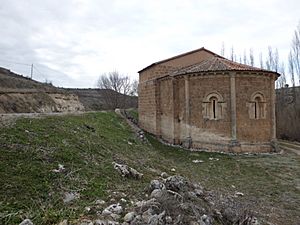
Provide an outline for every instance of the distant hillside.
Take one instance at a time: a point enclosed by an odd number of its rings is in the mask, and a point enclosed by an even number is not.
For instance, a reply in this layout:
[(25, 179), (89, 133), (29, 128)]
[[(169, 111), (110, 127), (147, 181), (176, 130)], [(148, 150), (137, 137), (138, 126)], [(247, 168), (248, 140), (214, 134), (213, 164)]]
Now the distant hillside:
[(63, 89), (68, 92), (76, 94), (79, 98), (80, 101), (84, 106), (87, 111), (91, 111), (103, 110), (112, 109), (111, 105), (107, 102), (106, 96), (110, 95), (115, 94), (117, 98), (118, 98), (120, 103), (119, 107), (122, 108), (137, 108), (138, 100), (139, 99), (135, 96), (128, 96), (117, 93), (111, 90), (99, 89), (80, 89), (71, 88), (67, 89)]
[(1, 93), (5, 92), (26, 91), (39, 91), (44, 90), (42, 91), (57, 92), (62, 91), (55, 87), (50, 84), (42, 83), (12, 72), (10, 70), (0, 67), (0, 91)]
[(112, 109), (112, 107), (106, 99), (105, 97), (109, 93), (113, 93), (118, 99), (118, 101), (122, 103), (119, 107), (126, 108), (137, 108), (137, 97), (125, 96), (110, 90), (92, 89), (70, 89), (58, 88), (52, 85), (53, 84), (39, 82), (15, 73), (7, 69), (0, 67), (0, 113), (19, 113), (42, 112), (57, 112), (88, 111), (92, 111)]

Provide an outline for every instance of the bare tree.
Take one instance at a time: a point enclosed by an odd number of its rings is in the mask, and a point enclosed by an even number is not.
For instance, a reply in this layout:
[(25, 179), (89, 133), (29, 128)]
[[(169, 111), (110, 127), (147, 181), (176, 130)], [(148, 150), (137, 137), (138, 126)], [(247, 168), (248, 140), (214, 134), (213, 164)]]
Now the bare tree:
[(250, 65), (253, 66), (254, 66), (254, 57), (253, 50), (254, 49), (250, 48), (249, 53)]
[(281, 75), (277, 81), (277, 88), (281, 88), (285, 87), (286, 83), (285, 67), (284, 62), (281, 62), (280, 66), (279, 67), (278, 71)]
[(295, 75), (294, 64), (292, 52), (290, 52), (288, 58), (288, 62), (289, 66), (288, 68), (291, 79), (292, 86), (295, 87)]
[(106, 103), (109, 107), (113, 109), (118, 108), (124, 108), (126, 105), (126, 100), (131, 91), (131, 87), (132, 87), (130, 80), (128, 76), (121, 75), (119, 72), (115, 71), (111, 72), (107, 74), (105, 73), (100, 76), (97, 83), (97, 87), (101, 89), (105, 89), (104, 94), (104, 98)]
[(259, 56), (260, 64), (260, 68), (263, 69), (264, 69), (264, 65), (262, 52), (260, 52)]
[(244, 48), (243, 62), (244, 64), (248, 64), (247, 56), (246, 51)]
[(222, 42), (221, 53), (221, 54), (224, 58), (225, 54), (225, 46), (224, 42)]
[(277, 47), (274, 53), (274, 51), (270, 45), (268, 48), (268, 54), (265, 65), (266, 65), (266, 69), (271, 70), (277, 72), (278, 72), (279, 66), (279, 55)]
[(300, 21), (294, 33), (294, 36), (292, 41), (291, 54), (291, 59), (288, 60), (291, 60), (293, 63), (294, 72), (298, 75), (297, 76), (300, 85)]
[(234, 51), (234, 47), (232, 45), (231, 49), (230, 58), (233, 62), (234, 61), (235, 55)]
[(133, 96), (138, 96), (138, 80), (134, 80), (131, 85), (131, 90), (130, 95)]

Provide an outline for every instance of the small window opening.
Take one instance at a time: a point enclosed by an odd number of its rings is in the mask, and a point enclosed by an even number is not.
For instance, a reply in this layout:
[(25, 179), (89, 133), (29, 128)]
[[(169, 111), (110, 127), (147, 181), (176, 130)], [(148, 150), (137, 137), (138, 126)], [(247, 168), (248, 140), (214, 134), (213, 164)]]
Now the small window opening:
[(260, 115), (260, 109), (259, 108), (260, 104), (259, 104), (261, 101), (262, 100), (258, 97), (255, 98), (254, 107), (254, 117), (255, 119), (259, 119)]
[(216, 100), (213, 100), (213, 118), (216, 119)]

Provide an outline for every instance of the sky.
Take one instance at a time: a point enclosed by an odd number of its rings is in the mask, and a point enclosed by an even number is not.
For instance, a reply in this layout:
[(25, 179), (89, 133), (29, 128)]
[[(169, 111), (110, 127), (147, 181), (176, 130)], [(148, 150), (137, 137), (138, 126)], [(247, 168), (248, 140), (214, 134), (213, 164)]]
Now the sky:
[(229, 0), (92, 0), (0, 0), (0, 66), (25, 76), (30, 76), (32, 63), (33, 65), (33, 79), (41, 81), (51, 81), (55, 86), (64, 87), (92, 88), (96, 86), (96, 82), (100, 75), (112, 71), (117, 71), (134, 79), (138, 79), (138, 71), (154, 62), (196, 49), (204, 47), (220, 55), (223, 42), (225, 47), (225, 56), (229, 57), (233, 45), (236, 54), (243, 54), (252, 48), (255, 56), (255, 62), (258, 66), (258, 56), (261, 51), (265, 56), (269, 45), (278, 49), (281, 60), (286, 61), (292, 39), (293, 33), (300, 21), (300, 0)]

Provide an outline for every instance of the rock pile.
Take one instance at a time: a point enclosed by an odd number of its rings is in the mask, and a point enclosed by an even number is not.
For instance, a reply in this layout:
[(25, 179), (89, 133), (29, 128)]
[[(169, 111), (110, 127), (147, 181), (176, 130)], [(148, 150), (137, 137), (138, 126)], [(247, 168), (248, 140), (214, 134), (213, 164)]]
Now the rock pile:
[[(145, 199), (138, 201), (126, 201), (122, 198), (119, 203), (110, 204), (105, 207), (106, 202), (102, 200), (97, 200), (94, 207), (85, 207), (89, 210), (96, 210), (97, 218), (92, 220), (85, 219), (75, 223), (69, 223), (64, 219), (59, 225), (77, 224), (80, 225), (212, 225), (216, 224), (229, 225), (260, 225), (253, 212), (249, 211), (242, 203), (239, 203), (237, 197), (220, 195), (212, 191), (207, 191), (199, 184), (192, 183), (184, 177), (177, 175), (166, 177), (166, 174), (162, 174), (160, 177), (151, 181), (146, 191)], [(32, 225), (31, 221), (25, 220), (21, 224)]]
[(192, 225), (210, 225), (214, 224), (247, 225), (257, 225), (258, 222), (251, 212), (243, 211), (243, 207), (237, 203), (232, 202), (230, 198), (221, 198), (212, 192), (205, 191), (203, 187), (199, 184), (193, 184), (183, 177), (176, 175), (165, 179), (161, 178), (151, 181), (148, 190), (150, 195), (149, 199), (143, 200), (135, 203), (135, 207), (129, 213), (125, 214), (123, 225), (169, 225), (173, 224)]
[(234, 225), (258, 225), (259, 223), (252, 213), (248, 211), (240, 204), (234, 201), (234, 197), (221, 197), (211, 191), (207, 191), (199, 184), (194, 184), (183, 177), (176, 175), (165, 178), (161, 177), (151, 181), (146, 191), (147, 199), (135, 202), (131, 205), (122, 207), (120, 203), (110, 205), (103, 210), (101, 214), (102, 218), (90, 223), (91, 224), (101, 224), (106, 225), (110, 224), (117, 225), (190, 225), (211, 225), (215, 224)]

